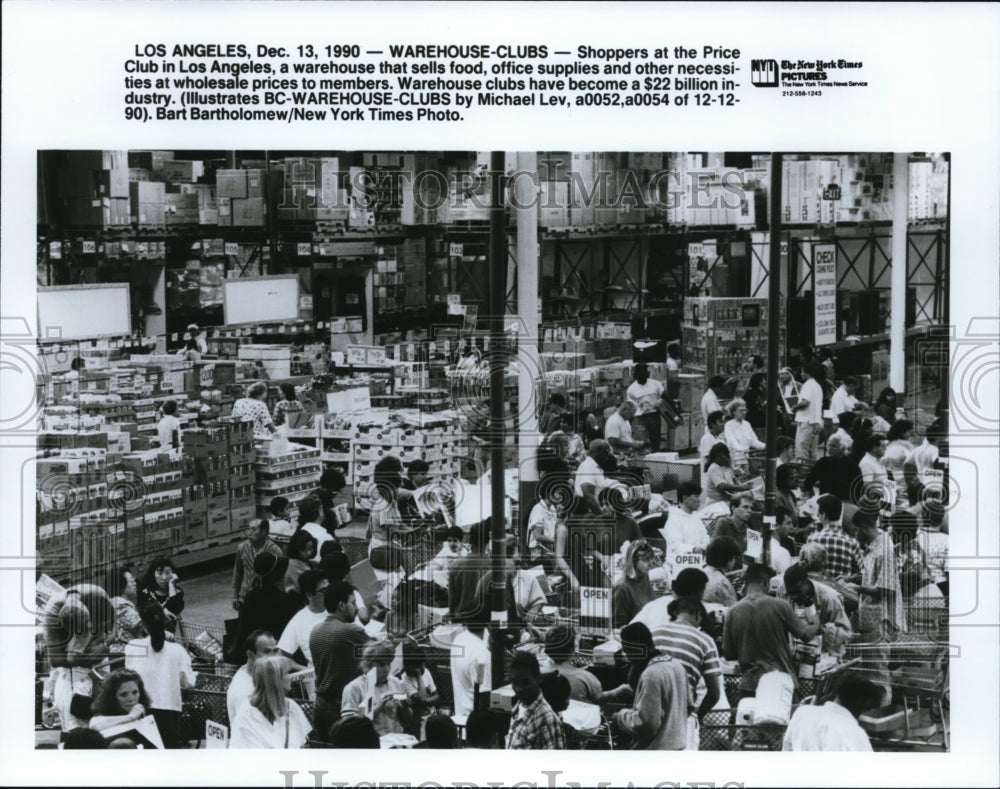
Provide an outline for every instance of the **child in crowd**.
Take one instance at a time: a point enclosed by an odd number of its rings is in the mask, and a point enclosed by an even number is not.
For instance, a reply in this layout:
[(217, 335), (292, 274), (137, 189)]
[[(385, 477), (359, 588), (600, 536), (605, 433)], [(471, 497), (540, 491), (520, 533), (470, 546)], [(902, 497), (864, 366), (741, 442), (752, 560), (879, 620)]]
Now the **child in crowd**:
[(162, 406), (163, 417), (158, 421), (157, 432), (161, 449), (180, 448), (180, 420), (176, 415), (178, 408), (176, 401), (168, 400)]
[(271, 537), (276, 536), (290, 538), (296, 530), (290, 522), (290, 507), (288, 499), (282, 496), (276, 496), (272, 498), (269, 507), (270, 513), (268, 518)]
[(397, 675), (406, 691), (407, 698), (418, 715), (422, 714), (435, 704), (439, 698), (437, 689), (426, 663), (424, 652), (420, 646), (409, 641), (405, 641), (402, 645), (402, 657), (403, 667), (401, 673)]
[(446, 537), (441, 551), (434, 557), (433, 566), (437, 569), (447, 573), (454, 561), (468, 555), (469, 551), (462, 543), (464, 534), (461, 528), (457, 526), (450, 526), (446, 532)]

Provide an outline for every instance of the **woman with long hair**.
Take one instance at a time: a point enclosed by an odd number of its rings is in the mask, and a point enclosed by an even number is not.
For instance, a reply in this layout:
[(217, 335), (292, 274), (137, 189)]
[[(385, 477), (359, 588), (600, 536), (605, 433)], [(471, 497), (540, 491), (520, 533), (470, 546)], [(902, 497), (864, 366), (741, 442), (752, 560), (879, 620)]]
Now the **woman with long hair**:
[(313, 563), (317, 560), (318, 548), (317, 540), (309, 532), (300, 529), (294, 533), (290, 539), (286, 549), (286, 554), (289, 560), (284, 579), (284, 592), (298, 594), (298, 578), (304, 572), (313, 567)]
[(117, 669), (111, 673), (105, 681), (99, 694), (92, 704), (93, 716), (88, 727), (97, 731), (103, 731), (112, 727), (136, 721), (143, 717), (151, 707), (151, 700), (145, 689), (142, 677), (135, 671), (127, 669)]
[(157, 604), (163, 608), (166, 619), (166, 629), (170, 632), (176, 632), (178, 620), (185, 606), (184, 591), (177, 583), (178, 579), (172, 559), (166, 556), (154, 558), (151, 562), (139, 585), (139, 608), (151, 604)]
[(630, 622), (635, 615), (648, 603), (656, 597), (649, 578), (649, 572), (655, 556), (652, 548), (645, 539), (631, 541), (625, 554), (624, 561), (625, 569), (621, 583), (613, 589), (613, 627), (622, 627)]
[(129, 642), (125, 649), (126, 667), (138, 673), (149, 693), (150, 708), (166, 748), (180, 748), (180, 719), (182, 707), (181, 689), (194, 686), (196, 675), (192, 669), (190, 657), (184, 647), (166, 639), (166, 616), (163, 608), (157, 604), (147, 604), (140, 611), (141, 620), (149, 636)]
[(312, 726), (297, 703), (286, 697), (292, 685), (288, 673), (288, 662), (284, 657), (277, 655), (267, 655), (256, 660), (253, 670), (254, 689), (249, 699), (240, 708), (231, 724), (232, 732), (230, 748), (296, 749), (304, 746)]
[(896, 420), (897, 396), (895, 390), (891, 387), (885, 387), (880, 392), (874, 406), (876, 413), (890, 425), (894, 424)]
[[(753, 487), (750, 483), (737, 484), (732, 466), (732, 459), (729, 447), (723, 443), (717, 443), (712, 447), (706, 460), (705, 467), (706, 474), (704, 487), (705, 507), (721, 504), (728, 504), (731, 494), (747, 491)], [(725, 514), (729, 507), (721, 507), (721, 513)]]
[(146, 634), (140, 618), (137, 606), (138, 598), (138, 583), (129, 565), (109, 569), (106, 575), (105, 587), (114, 609), (114, 629), (108, 643), (109, 654), (115, 656), (123, 654), (126, 644), (133, 639), (140, 638)]

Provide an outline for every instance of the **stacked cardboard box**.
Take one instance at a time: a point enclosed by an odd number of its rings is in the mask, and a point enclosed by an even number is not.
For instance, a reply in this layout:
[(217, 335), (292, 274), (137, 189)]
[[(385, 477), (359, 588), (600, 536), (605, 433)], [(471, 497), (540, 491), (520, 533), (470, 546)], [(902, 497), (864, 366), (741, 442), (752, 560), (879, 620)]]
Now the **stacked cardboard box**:
[[(349, 206), (346, 190), (342, 188), (339, 161), (337, 157), (289, 157), (281, 164), (271, 168), (271, 173), (279, 199), (277, 203), (277, 219), (284, 221), (322, 221), (347, 222)], [(231, 197), (241, 197), (237, 193)]]
[(294, 506), (316, 490), (322, 470), (320, 455), (320, 449), (290, 442), (286, 453), (270, 455), (269, 440), (260, 443), (254, 464), (256, 473), (255, 501), (257, 509), (264, 510), (269, 506), (272, 498), (279, 495), (284, 496)]

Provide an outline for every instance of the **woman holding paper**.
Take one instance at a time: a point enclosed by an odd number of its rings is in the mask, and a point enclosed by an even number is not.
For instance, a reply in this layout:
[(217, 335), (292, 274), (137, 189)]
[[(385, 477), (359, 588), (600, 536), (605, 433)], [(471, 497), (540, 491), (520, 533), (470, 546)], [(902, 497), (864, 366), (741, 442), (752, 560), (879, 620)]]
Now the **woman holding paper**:
[(407, 690), (402, 681), (390, 675), (390, 668), (395, 655), (395, 647), (389, 641), (380, 641), (368, 645), (365, 649), (362, 665), (365, 672), (345, 686), (342, 697), (341, 714), (345, 716), (353, 714), (365, 716), (372, 720), (379, 735), (403, 732), (403, 727), (399, 717), (406, 717)]
[(240, 708), (232, 722), (231, 748), (290, 749), (303, 748), (312, 727), (301, 708), (293, 701), (286, 697), (292, 685), (285, 658), (277, 654), (257, 658), (253, 672), (254, 689), (249, 699)]

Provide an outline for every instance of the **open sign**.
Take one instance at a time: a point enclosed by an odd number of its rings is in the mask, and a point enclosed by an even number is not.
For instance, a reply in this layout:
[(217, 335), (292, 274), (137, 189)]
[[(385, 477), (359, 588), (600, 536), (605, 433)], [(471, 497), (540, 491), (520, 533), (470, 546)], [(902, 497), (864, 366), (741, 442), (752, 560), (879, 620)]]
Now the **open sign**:
[(688, 553), (678, 553), (673, 556), (673, 564), (678, 567), (700, 567), (703, 563), (703, 555), (699, 553), (690, 552)]

